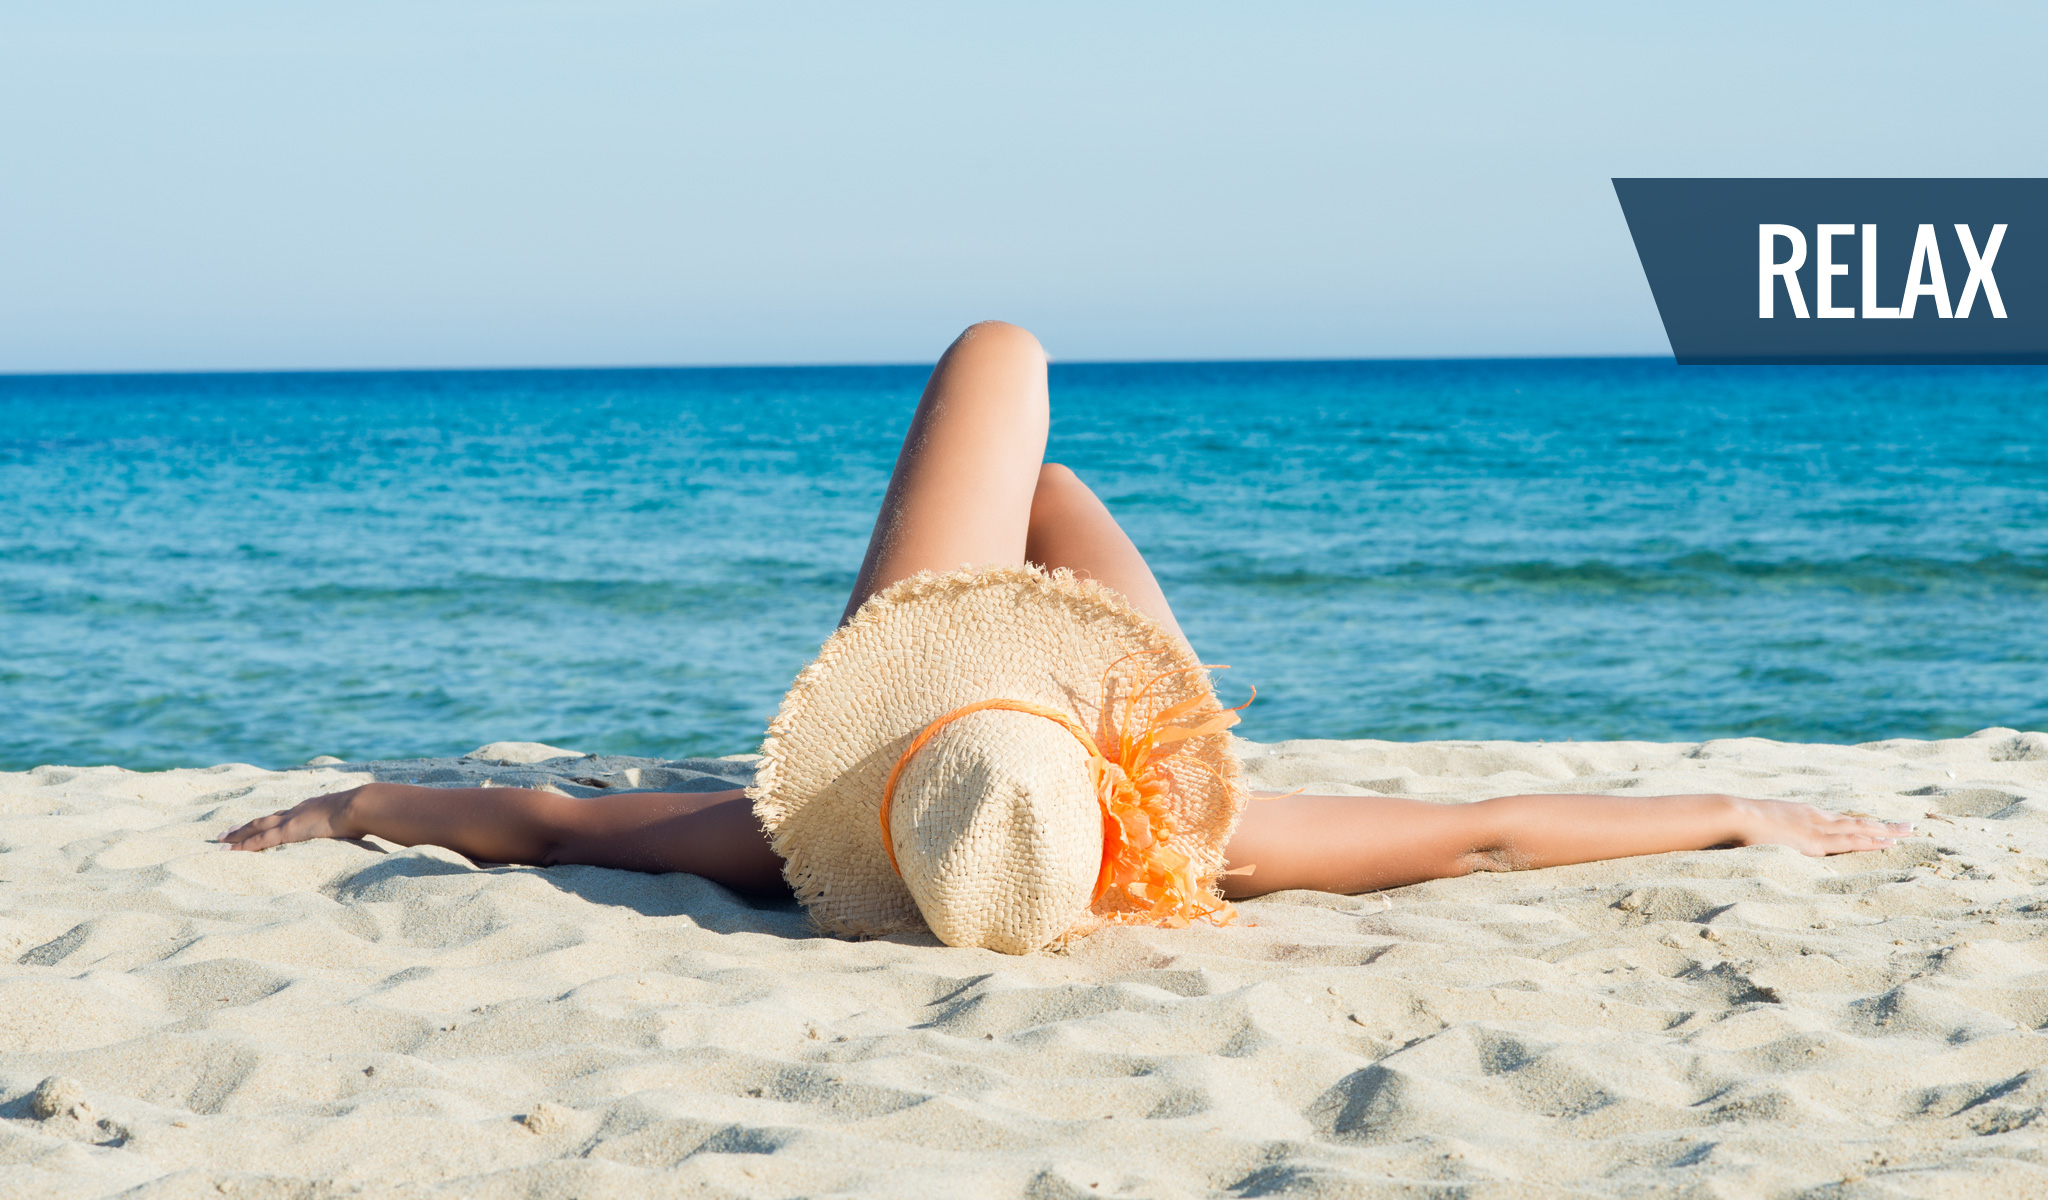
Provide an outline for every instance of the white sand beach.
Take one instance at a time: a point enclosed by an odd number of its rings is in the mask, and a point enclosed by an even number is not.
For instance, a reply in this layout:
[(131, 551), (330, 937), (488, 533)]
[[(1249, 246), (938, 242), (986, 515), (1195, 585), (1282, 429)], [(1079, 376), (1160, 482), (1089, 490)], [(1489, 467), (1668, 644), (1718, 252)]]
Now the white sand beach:
[[(858, 943), (815, 937), (793, 905), (755, 905), (700, 879), (585, 868), (482, 868), (441, 849), (321, 841), (248, 856), (209, 841), (243, 819), (372, 777), (369, 770), (39, 768), (0, 779), (0, 1194), (43, 1197), (614, 1196), (1957, 1196), (2048, 1196), (2048, 734), (1991, 729), (1961, 740), (1834, 746), (1731, 739), (1700, 744), (1292, 742), (1244, 746), (1258, 786), (1465, 800), (1523, 791), (1733, 792), (1919, 821), (1920, 835), (1890, 851), (1817, 861), (1777, 848), (1698, 852), (1444, 881), (1361, 897), (1289, 892), (1243, 904), (1239, 928), (1110, 929), (1059, 952), (1014, 958), (907, 937)], [(535, 769), (625, 786), (700, 786), (744, 761), (626, 769), (501, 747), (495, 756), (411, 767), (423, 780), (529, 782)]]

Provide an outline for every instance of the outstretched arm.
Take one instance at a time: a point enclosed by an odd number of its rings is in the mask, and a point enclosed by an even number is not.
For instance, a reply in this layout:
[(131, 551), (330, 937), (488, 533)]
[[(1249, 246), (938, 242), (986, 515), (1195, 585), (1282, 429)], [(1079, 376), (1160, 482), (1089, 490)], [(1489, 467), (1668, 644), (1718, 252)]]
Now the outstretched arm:
[(682, 871), (697, 874), (738, 890), (760, 892), (783, 891), (782, 860), (772, 852), (743, 792), (633, 793), (584, 799), (524, 788), (441, 788), (374, 782), (356, 789), (316, 797), (285, 811), (252, 820), (222, 837), (232, 849), (252, 851), (309, 839), (374, 836), (404, 845), (435, 843), (478, 861), (543, 865), (586, 864), (653, 872)]
[(1228, 848), (1229, 867), (1256, 866), (1253, 875), (1226, 877), (1226, 894), (1236, 899), (1292, 888), (1357, 893), (1487, 870), (1505, 871), (1683, 850), (1779, 843), (1813, 856), (1887, 848), (1912, 827), (1833, 813), (1802, 803), (1711, 795), (1647, 797), (1539, 794), (1504, 797), (1471, 803), (1438, 803), (1393, 797), (1265, 796), (1254, 798)]

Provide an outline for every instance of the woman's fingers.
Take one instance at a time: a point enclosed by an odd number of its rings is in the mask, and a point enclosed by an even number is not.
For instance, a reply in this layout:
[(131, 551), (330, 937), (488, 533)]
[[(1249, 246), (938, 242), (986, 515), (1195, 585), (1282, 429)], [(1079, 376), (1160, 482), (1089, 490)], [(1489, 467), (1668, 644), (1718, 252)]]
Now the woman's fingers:
[(271, 830), (288, 822), (301, 806), (294, 807), (256, 818), (224, 836), (228, 840), (241, 840), (254, 834)]
[(1803, 848), (1807, 854), (1823, 855), (1888, 849), (1897, 844), (1898, 840), (1911, 834), (1913, 830), (1912, 824), (1885, 822), (1877, 819), (1829, 812), (1808, 806), (1819, 828), (1816, 832), (1817, 845), (1810, 849)]
[(253, 832), (238, 838), (228, 839), (231, 849), (252, 851), (264, 849), (277, 842), (270, 830), (259, 832)]
[(220, 839), (236, 850), (261, 850), (288, 840), (300, 840), (286, 837), (290, 810), (255, 819), (229, 832)]

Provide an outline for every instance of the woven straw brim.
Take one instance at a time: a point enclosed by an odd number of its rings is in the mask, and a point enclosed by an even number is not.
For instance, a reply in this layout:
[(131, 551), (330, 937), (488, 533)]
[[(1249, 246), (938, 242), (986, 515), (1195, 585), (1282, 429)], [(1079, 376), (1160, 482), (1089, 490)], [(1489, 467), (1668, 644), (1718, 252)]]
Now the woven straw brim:
[[(1203, 712), (1220, 708), (1206, 674), (1184, 645), (1112, 590), (1069, 573), (1026, 566), (916, 574), (871, 597), (796, 679), (769, 731), (750, 797), (797, 896), (823, 931), (846, 936), (873, 936), (925, 927), (917, 905), (888, 860), (878, 822), (882, 793), (890, 771), (913, 738), (934, 720), (969, 703), (1001, 697), (1062, 709), (1090, 730), (1098, 729), (1105, 676), (1123, 697), (1159, 675), (1152, 691), (1158, 708), (1201, 696)], [(1192, 769), (1176, 772), (1174, 845), (1196, 861), (1198, 876), (1217, 872), (1246, 797), (1241, 770), (1225, 732), (1181, 743)]]

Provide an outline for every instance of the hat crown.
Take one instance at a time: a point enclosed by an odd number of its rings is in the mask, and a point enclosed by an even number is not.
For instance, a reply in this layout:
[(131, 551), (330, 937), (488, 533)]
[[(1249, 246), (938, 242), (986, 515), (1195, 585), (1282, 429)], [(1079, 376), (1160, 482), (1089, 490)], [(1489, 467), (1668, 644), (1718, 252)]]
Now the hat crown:
[(1025, 954), (1063, 935), (1087, 912), (1102, 859), (1102, 819), (1086, 752), (1063, 727), (1034, 714), (991, 709), (966, 715), (940, 729), (905, 767), (890, 814), (890, 834), (904, 882), (931, 930), (946, 944)]

